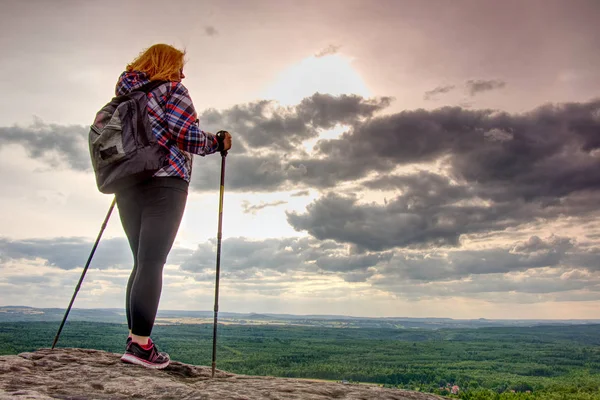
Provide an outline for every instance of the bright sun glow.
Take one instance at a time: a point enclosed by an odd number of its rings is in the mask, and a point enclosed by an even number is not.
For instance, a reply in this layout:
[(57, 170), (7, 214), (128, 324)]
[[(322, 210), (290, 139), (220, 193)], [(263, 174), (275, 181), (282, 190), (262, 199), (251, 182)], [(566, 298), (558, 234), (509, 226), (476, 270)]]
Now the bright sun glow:
[(371, 96), (370, 92), (360, 76), (353, 68), (351, 64), (352, 60), (340, 54), (334, 54), (329, 56), (319, 57), (309, 57), (285, 70), (277, 77), (276, 81), (261, 94), (261, 98), (274, 100), (285, 106), (298, 104), (303, 99), (311, 96), (316, 92), (337, 96), (343, 94), (354, 94), (366, 97)]

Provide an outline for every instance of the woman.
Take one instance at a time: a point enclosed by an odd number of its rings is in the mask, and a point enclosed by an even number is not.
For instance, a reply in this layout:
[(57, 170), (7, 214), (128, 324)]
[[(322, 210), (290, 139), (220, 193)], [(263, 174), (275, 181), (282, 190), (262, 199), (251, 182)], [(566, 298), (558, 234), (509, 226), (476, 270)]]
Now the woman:
[(129, 333), (126, 350), (121, 361), (158, 369), (165, 368), (171, 362), (168, 354), (160, 352), (150, 338), (158, 308), (162, 287), (162, 271), (178, 230), (185, 207), (192, 168), (192, 154), (203, 156), (231, 149), (231, 134), (216, 135), (199, 129), (197, 115), (187, 89), (180, 81), (185, 77), (183, 70), (185, 53), (169, 45), (158, 44), (150, 47), (129, 64), (121, 75), (116, 86), (116, 95), (123, 95), (152, 81), (167, 81), (148, 93), (148, 111), (153, 131), (159, 143), (168, 149), (168, 163), (150, 179), (115, 194), (122, 224), (133, 254), (134, 266), (127, 285), (126, 296), (126, 310)]

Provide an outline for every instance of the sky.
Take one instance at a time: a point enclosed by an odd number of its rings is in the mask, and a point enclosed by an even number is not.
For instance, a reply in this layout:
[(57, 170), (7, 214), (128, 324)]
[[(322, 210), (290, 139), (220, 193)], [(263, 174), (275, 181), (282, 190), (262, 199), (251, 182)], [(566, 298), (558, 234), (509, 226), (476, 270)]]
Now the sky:
[[(338, 0), (180, 1), (166, 7), (163, 1), (1, 1), (0, 117), (0, 304), (66, 308), (113, 199), (97, 190), (87, 147), (87, 133), (97, 111), (113, 97), (116, 80), (127, 64), (151, 44), (166, 43), (186, 50), (185, 85), (193, 98), (203, 131), (230, 131), (235, 142), (226, 159), (219, 311), (364, 316), (523, 319), (600, 319), (600, 89), (600, 4), (595, 0), (466, 1), (372, 1)], [(219, 194), (220, 156), (195, 157), (186, 212), (165, 268), (160, 310), (213, 310)], [(123, 308), (132, 259), (116, 208), (107, 226), (75, 302), (75, 308)]]

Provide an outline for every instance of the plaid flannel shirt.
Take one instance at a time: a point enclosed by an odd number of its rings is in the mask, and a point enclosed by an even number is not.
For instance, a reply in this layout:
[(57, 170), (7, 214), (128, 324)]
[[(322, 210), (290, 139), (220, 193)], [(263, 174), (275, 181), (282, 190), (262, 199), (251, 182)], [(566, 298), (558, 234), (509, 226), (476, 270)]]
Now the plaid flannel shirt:
[[(187, 89), (181, 82), (169, 82), (156, 88), (148, 94), (148, 112), (153, 132), (157, 138), (158, 142), (170, 150), (169, 164), (157, 172), (154, 176), (178, 176), (190, 183), (192, 167), (192, 154), (203, 156), (214, 153), (218, 150), (218, 142), (216, 136), (200, 129), (196, 111)], [(145, 73), (134, 71), (122, 73), (115, 88), (116, 95), (126, 94), (150, 82)]]

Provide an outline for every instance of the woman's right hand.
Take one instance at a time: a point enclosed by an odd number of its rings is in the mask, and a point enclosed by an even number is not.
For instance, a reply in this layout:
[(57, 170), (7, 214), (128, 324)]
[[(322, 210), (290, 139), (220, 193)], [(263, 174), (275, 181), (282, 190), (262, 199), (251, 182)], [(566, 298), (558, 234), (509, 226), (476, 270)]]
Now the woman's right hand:
[(232, 145), (232, 138), (230, 133), (226, 131), (225, 133), (224, 144), (224, 150), (226, 151), (230, 149)]
[(227, 151), (231, 148), (232, 144), (232, 138), (229, 132), (221, 130), (221, 131), (217, 132), (217, 136), (219, 141), (223, 144), (221, 151)]

